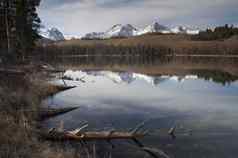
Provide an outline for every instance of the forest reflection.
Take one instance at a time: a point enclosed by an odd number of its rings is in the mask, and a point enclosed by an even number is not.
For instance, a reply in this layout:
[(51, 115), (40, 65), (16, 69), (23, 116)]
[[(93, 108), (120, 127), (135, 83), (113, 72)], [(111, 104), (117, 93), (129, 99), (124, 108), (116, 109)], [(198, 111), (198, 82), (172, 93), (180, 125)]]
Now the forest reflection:
[(238, 79), (238, 58), (231, 58), (197, 57), (154, 57), (150, 56), (146, 57), (136, 56), (130, 57), (132, 56), (77, 56), (79, 57), (71, 56), (73, 57), (67, 56), (69, 57), (64, 57), (58, 58), (51, 63), (58, 66), (60, 68), (66, 69), (83, 70), (104, 70), (121, 71), (125, 71), (141, 73), (154, 76), (167, 75), (175, 75), (179, 76), (192, 75), (196, 75), (200, 78), (207, 80), (211, 80), (220, 84), (225, 85), (235, 81)]

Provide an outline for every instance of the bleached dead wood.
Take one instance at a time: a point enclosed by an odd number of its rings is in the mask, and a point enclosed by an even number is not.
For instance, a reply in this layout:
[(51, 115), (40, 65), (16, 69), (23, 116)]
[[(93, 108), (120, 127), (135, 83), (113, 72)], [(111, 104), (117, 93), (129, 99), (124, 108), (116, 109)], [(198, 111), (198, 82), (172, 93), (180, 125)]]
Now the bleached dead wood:
[(76, 134), (72, 133), (71, 131), (69, 132), (60, 132), (53, 129), (48, 132), (41, 133), (41, 136), (45, 138), (46, 139), (56, 141), (64, 141), (68, 140), (81, 141), (100, 140), (104, 140), (127, 139), (142, 138), (146, 135), (145, 134), (141, 133), (133, 133), (135, 134), (128, 132), (112, 132), (108, 131), (96, 132), (84, 132)]

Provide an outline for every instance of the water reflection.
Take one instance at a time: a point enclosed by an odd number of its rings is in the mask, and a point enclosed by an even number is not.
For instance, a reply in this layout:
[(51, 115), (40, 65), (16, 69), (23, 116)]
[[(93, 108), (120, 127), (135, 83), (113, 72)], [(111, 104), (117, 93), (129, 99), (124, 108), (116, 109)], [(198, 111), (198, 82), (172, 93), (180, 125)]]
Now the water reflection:
[[(103, 128), (112, 129), (130, 129), (143, 120), (150, 119), (147, 127), (152, 135), (142, 140), (147, 144), (152, 146), (161, 148), (171, 155), (171, 157), (187, 157), (196, 158), (207, 157), (211, 158), (228, 157), (235, 158), (236, 150), (238, 145), (238, 141), (232, 141), (238, 139), (238, 105), (238, 81), (234, 78), (228, 80), (229, 84), (224, 84), (216, 83), (214, 77), (207, 72), (203, 80), (203, 71), (180, 76), (158, 75), (149, 75), (131, 72), (93, 71), (73, 71), (69, 70), (64, 74), (67, 84), (72, 85), (77, 85), (77, 88), (58, 94), (54, 97), (51, 103), (56, 106), (60, 106), (75, 105), (81, 107), (77, 110), (72, 112), (52, 119), (44, 123), (47, 126), (55, 126), (63, 119), (66, 129), (77, 128), (82, 120), (88, 121), (90, 125), (89, 130), (102, 130)], [(174, 124), (178, 124), (178, 136), (176, 141), (172, 141), (167, 134), (167, 130)], [(131, 153), (121, 149), (122, 145), (114, 153), (114, 157), (128, 157)], [(135, 157), (145, 157), (140, 153), (133, 153)], [(192, 136), (183, 131), (193, 130)], [(128, 148), (128, 144), (124, 143), (124, 148)], [(226, 75), (214, 75), (217, 76), (228, 76)]]
[(183, 82), (186, 80), (192, 79), (196, 79), (200, 78), (208, 81), (212, 81), (217, 83), (221, 83), (223, 85), (229, 84), (232, 82), (237, 81), (238, 77), (227, 72), (220, 71), (216, 70), (207, 70), (199, 69), (197, 70), (192, 70), (190, 75), (185, 75), (176, 76), (170, 75), (148, 75), (139, 73), (129, 72), (125, 72), (99, 71), (92, 71), (94, 70), (88, 71), (77, 71), (67, 70), (64, 74), (63, 78), (65, 79), (84, 82), (92, 82), (96, 81), (92, 78), (95, 77), (102, 77), (107, 78), (114, 82), (118, 84), (122, 84), (125, 83), (129, 84), (135, 81), (141, 80), (146, 82), (152, 85), (156, 86), (160, 83), (167, 80), (174, 80), (179, 82)]

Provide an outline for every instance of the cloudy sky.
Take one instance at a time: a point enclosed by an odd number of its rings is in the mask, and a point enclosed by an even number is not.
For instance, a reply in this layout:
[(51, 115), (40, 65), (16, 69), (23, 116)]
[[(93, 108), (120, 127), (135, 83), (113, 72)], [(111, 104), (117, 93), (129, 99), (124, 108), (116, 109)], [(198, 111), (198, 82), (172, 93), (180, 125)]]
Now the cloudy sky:
[(170, 27), (181, 25), (186, 25), (186, 26), (203, 28), (210, 27), (217, 25), (222, 25), (226, 23), (238, 25), (238, 0), (42, 0), (41, 5), (38, 11), (43, 23), (46, 27), (57, 27), (67, 36), (81, 36), (89, 32), (105, 31), (113, 25), (116, 24), (131, 24), (137, 27), (142, 28), (155, 21)]

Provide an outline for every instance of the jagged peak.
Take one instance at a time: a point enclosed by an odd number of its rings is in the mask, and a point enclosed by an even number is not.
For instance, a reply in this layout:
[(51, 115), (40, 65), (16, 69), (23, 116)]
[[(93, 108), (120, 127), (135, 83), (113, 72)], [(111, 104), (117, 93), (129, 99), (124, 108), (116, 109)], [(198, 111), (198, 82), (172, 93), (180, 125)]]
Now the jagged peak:
[(49, 30), (53, 31), (57, 31), (60, 32), (58, 28), (54, 27), (50, 28)]
[[(89, 36), (90, 36), (91, 39), (93, 39), (95, 35), (95, 38), (100, 38), (102, 39), (114, 37), (127, 37), (143, 35), (144, 34), (157, 32), (165, 34), (171, 33), (175, 33), (194, 34), (198, 34), (199, 32), (199, 30), (192, 29), (182, 26), (178, 26), (174, 28), (170, 28), (166, 26), (161, 24), (157, 21), (154, 21), (143, 29), (138, 29), (132, 25), (131, 24), (127, 24), (123, 25), (124, 24), (118, 24), (114, 25), (109, 29), (105, 32), (94, 34), (96, 33), (85, 34)], [(99, 35), (101, 36), (98, 36)]]
[(124, 25), (121, 24), (115, 24), (117, 25), (113, 25), (109, 30), (120, 28)]

